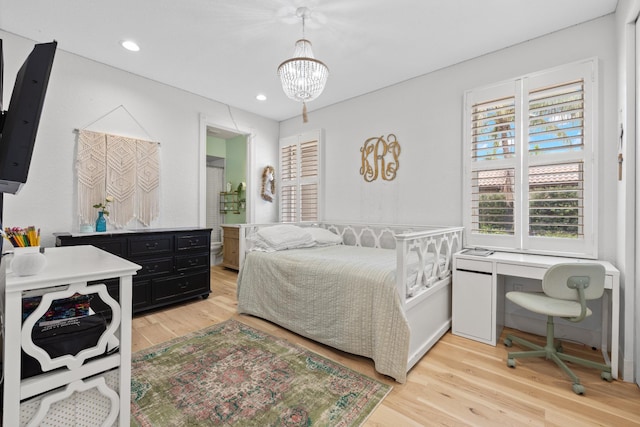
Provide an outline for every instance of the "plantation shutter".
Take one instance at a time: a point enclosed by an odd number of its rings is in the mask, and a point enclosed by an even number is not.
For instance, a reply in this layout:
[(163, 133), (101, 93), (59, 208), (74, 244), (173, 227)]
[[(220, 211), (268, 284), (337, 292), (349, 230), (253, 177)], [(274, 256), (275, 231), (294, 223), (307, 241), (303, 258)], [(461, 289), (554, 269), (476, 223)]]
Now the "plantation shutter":
[(320, 131), (315, 131), (281, 140), (280, 157), (281, 183), (280, 222), (319, 221), (319, 188), (320, 166)]
[(515, 181), (515, 167), (499, 169), (479, 169), (483, 166), (514, 158), (515, 152), (516, 125), (515, 120), (515, 95), (473, 104), (471, 112), (472, 135), (471, 140), (471, 153), (473, 165), (472, 180), (472, 233), (500, 234), (513, 235), (515, 224), (515, 209), (514, 205)]
[(597, 257), (597, 209), (595, 140), (597, 94), (596, 85), (597, 61), (587, 60), (490, 86), (465, 92), (464, 140), (465, 144), (465, 193), (463, 204), (467, 244), (498, 249), (578, 256)]
[[(528, 149), (530, 158), (528, 172), (529, 198), (529, 236), (584, 238), (584, 79), (578, 80), (531, 90), (529, 94), (529, 116)], [(563, 160), (563, 163), (547, 164), (557, 158)]]
[(597, 61), (589, 60), (532, 76), (524, 81), (523, 91), (526, 95), (526, 102), (523, 106), (523, 114), (526, 118), (526, 154), (522, 162), (527, 190), (523, 195), (523, 204), (527, 207), (522, 239), (524, 247), (537, 252), (553, 251), (578, 256), (597, 257), (597, 157), (596, 136), (597, 122)]
[(300, 203), (301, 221), (318, 221), (318, 200), (319, 148), (318, 139), (301, 143), (301, 183), (300, 188), (301, 194)]
[(282, 146), (280, 156), (280, 210), (282, 222), (295, 222), (297, 217), (297, 193), (296, 191), (298, 172), (297, 156), (298, 148), (297, 142), (293, 144)]
[(472, 215), (473, 233), (501, 234), (514, 235), (515, 211), (514, 205), (515, 197), (515, 169), (510, 169), (503, 169), (474, 171), (472, 179), (472, 200), (473, 208)]

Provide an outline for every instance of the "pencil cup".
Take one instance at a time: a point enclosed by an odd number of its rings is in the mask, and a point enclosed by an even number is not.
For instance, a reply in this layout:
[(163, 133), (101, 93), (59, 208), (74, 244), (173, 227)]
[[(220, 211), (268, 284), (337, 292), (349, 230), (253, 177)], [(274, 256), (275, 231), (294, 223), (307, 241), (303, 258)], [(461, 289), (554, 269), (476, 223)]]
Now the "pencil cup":
[(47, 263), (47, 259), (44, 254), (40, 253), (40, 246), (31, 246), (27, 247), (18, 247), (14, 248), (14, 255), (10, 267), (14, 274), (21, 276), (25, 276), (34, 275), (42, 271), (45, 267)]

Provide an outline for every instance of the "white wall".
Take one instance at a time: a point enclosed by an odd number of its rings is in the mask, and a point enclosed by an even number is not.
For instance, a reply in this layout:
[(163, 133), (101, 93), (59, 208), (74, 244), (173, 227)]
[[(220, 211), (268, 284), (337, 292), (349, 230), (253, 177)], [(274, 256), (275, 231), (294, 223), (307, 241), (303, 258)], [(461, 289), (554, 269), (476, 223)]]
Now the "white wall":
[(640, 186), (640, 174), (637, 174), (637, 166), (640, 161), (640, 150), (636, 150), (637, 138), (637, 77), (638, 62), (640, 58), (640, 45), (636, 20), (640, 12), (640, 0), (620, 0), (616, 11), (618, 46), (618, 103), (619, 121), (624, 127), (623, 145), (621, 151), (624, 157), (622, 180), (617, 184), (618, 200), (617, 235), (618, 236), (617, 255), (618, 267), (621, 271), (621, 298), (624, 302), (621, 312), (622, 318), (621, 336), (627, 348), (635, 341), (634, 352), (626, 352), (633, 356), (624, 361), (625, 367), (635, 365), (635, 381), (640, 384), (640, 318), (636, 314), (640, 308), (640, 292), (638, 292), (638, 272), (640, 265), (637, 255), (639, 239), (638, 230), (638, 221), (640, 217), (640, 209), (638, 209), (638, 190)]
[[(22, 226), (33, 225), (42, 228), (44, 246), (53, 246), (55, 242), (52, 232), (78, 231), (76, 178), (75, 169), (76, 134), (72, 130), (79, 128), (161, 141), (161, 182), (160, 217), (152, 227), (205, 226), (204, 218), (200, 218), (199, 177), (204, 164), (200, 164), (200, 115), (229, 128), (248, 129), (253, 133), (256, 155), (267, 157), (267, 161), (273, 162), (276, 156), (279, 131), (277, 122), (230, 107), (232, 118), (226, 105), (65, 52), (63, 45), (58, 45), (27, 183), (18, 195), (5, 195), (4, 226)], [(33, 46), (33, 41), (0, 31), (3, 42), (5, 66), (4, 87), (5, 110), (7, 109), (16, 73)], [(125, 106), (99, 121), (94, 121), (121, 105)], [(258, 189), (255, 198), (259, 195), (259, 182), (254, 182), (253, 188)]]
[[(616, 220), (616, 44), (614, 15), (605, 17), (471, 60), (362, 96), (315, 111), (309, 103), (309, 122), (304, 124), (299, 116), (280, 123), (280, 136), (285, 137), (311, 129), (324, 128), (326, 137), (325, 219), (336, 220), (460, 225), (462, 221), (462, 103), (465, 90), (590, 57), (598, 57), (600, 81), (599, 171), (601, 178), (599, 188), (599, 257), (613, 262), (616, 254), (616, 235), (609, 230)], [(402, 148), (397, 178), (391, 182), (376, 181), (367, 184), (359, 174), (361, 162), (359, 149), (367, 138), (395, 133)], [(429, 55), (428, 42), (422, 54)]]

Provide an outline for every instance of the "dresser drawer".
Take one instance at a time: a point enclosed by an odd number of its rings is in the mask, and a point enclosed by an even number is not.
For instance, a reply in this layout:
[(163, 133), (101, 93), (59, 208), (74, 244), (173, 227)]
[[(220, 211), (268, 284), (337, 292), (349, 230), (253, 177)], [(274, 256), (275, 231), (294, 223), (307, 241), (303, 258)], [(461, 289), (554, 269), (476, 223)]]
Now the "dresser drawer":
[(92, 245), (98, 248), (115, 255), (120, 256), (124, 256), (126, 247), (124, 238), (121, 240), (96, 240), (90, 243)]
[(188, 235), (176, 235), (176, 247), (177, 251), (182, 251), (200, 249), (208, 249), (210, 245), (210, 234), (192, 234)]
[(135, 262), (141, 266), (141, 268), (138, 272), (137, 277), (162, 274), (168, 274), (173, 272), (173, 257), (168, 257), (166, 258), (156, 258), (150, 259), (136, 260)]
[(209, 268), (210, 266), (210, 257), (208, 253), (202, 254), (187, 256), (180, 256), (176, 257), (176, 270), (180, 272), (198, 269)]
[(239, 237), (239, 228), (237, 227), (223, 227), (223, 230), (224, 238), (229, 238), (238, 239)]
[(151, 305), (150, 279), (145, 280), (137, 280), (133, 282), (132, 293), (132, 308), (134, 313), (145, 309)]
[(151, 288), (152, 292), (152, 299), (154, 304), (162, 302), (166, 300), (176, 300), (190, 297), (200, 295), (209, 291), (208, 272), (191, 274), (168, 278), (164, 278), (153, 280)]
[(142, 238), (129, 239), (129, 255), (130, 257), (167, 253), (171, 253), (173, 250), (173, 236), (169, 235), (157, 235), (159, 236), (154, 236)]

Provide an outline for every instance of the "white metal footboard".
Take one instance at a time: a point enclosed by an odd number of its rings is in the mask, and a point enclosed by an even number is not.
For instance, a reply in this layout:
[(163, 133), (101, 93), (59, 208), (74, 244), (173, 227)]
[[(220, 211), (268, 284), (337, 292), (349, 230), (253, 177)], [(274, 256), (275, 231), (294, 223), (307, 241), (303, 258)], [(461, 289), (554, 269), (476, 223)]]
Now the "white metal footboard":
[[(396, 235), (397, 244), (396, 248), (397, 254), (397, 280), (399, 296), (405, 296), (405, 301), (417, 295), (420, 291), (430, 287), (440, 280), (451, 276), (452, 266), (452, 255), (462, 249), (462, 235), (463, 227), (449, 227), (432, 230), (414, 232)], [(418, 260), (417, 265), (409, 265), (408, 261), (412, 252), (416, 252)], [(409, 279), (409, 270), (418, 270), (412, 275), (415, 279)]]

